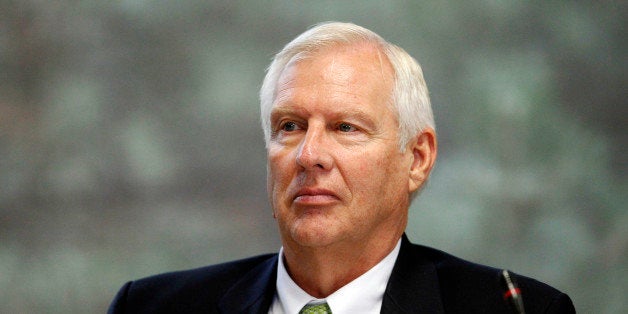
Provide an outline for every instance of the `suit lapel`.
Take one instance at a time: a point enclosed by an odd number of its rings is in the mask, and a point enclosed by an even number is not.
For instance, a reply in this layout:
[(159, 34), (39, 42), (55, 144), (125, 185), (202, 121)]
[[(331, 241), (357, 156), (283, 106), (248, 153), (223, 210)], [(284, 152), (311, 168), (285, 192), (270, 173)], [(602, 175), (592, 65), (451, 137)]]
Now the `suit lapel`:
[(254, 268), (246, 274), (228, 290), (219, 303), (219, 308), (221, 313), (267, 313), (272, 302), (275, 293), (276, 285), (277, 255), (276, 255)]
[[(444, 313), (436, 269), (435, 265), (423, 254), (419, 247), (413, 246), (404, 234), (402, 240), (401, 249), (386, 289), (382, 305), (381, 313)], [(259, 265), (246, 274), (228, 290), (219, 303), (219, 308), (222, 313), (267, 313), (273, 300), (276, 288), (277, 254)]]
[(421, 253), (421, 250), (411, 244), (404, 234), (399, 255), (387, 286), (382, 305), (381, 313), (443, 313), (444, 310), (441, 298), (437, 274), (435, 265)]

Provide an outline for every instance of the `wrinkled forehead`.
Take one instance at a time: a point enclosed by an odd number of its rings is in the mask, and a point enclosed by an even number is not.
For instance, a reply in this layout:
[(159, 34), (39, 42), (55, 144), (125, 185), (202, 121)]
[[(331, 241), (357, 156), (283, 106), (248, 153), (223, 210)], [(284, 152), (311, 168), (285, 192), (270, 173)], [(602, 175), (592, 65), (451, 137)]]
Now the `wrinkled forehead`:
[(363, 64), (371, 66), (375, 66), (379, 68), (383, 79), (390, 80), (394, 78), (394, 70), (391, 63), (379, 44), (368, 42), (360, 42), (356, 43), (335, 43), (314, 49), (304, 50), (297, 53), (290, 58), (284, 67), (284, 71), (287, 68), (305, 60), (309, 60), (336, 55), (347, 54), (360, 54), (363, 58)]
[(393, 86), (392, 67), (378, 50), (367, 47), (349, 47), (345, 49), (327, 49), (298, 59), (294, 58), (283, 70), (278, 80), (276, 93), (271, 110), (271, 116), (276, 116), (278, 112), (285, 112), (298, 108), (305, 112), (309, 112), (308, 107), (315, 104), (318, 109), (325, 108), (326, 114), (356, 112), (369, 112), (373, 114), (369, 119), (374, 121), (385, 120), (392, 114), (393, 122), (397, 122), (395, 109), (390, 106)]
[(382, 85), (383, 89), (377, 88), (378, 92), (387, 97), (391, 95), (395, 79), (393, 67), (386, 56), (377, 45), (369, 43), (358, 43), (329, 46), (309, 51), (305, 51), (295, 54), (285, 65), (279, 75), (276, 83), (274, 97), (288, 83), (294, 83), (294, 79), (303, 82), (321, 79), (329, 83), (345, 84), (354, 85), (359, 89), (362, 85), (369, 86)]

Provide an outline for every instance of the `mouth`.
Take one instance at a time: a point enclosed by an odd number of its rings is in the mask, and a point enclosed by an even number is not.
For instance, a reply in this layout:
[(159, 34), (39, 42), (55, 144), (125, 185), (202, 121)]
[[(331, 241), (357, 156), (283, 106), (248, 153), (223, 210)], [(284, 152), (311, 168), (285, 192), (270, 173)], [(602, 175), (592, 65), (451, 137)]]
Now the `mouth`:
[(331, 191), (326, 189), (308, 188), (303, 188), (298, 191), (293, 199), (294, 203), (302, 205), (308, 205), (312, 206), (317, 205), (326, 205), (338, 201), (339, 197), (335, 193)]

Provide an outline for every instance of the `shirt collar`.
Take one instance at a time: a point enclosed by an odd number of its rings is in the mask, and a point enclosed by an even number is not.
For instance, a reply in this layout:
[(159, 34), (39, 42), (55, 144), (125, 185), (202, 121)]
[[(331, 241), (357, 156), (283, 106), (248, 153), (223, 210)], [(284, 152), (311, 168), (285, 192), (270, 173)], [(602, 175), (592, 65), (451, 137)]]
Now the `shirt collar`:
[(368, 271), (333, 293), (325, 299), (317, 299), (301, 289), (292, 279), (287, 272), (283, 260), (283, 248), (280, 248), (278, 264), (277, 281), (276, 285), (277, 289), (276, 300), (280, 305), (284, 313), (298, 313), (303, 306), (310, 302), (315, 302), (326, 301), (334, 314), (353, 313), (379, 313), (387, 283), (391, 274), (400, 249), (401, 239), (391, 252), (377, 264)]

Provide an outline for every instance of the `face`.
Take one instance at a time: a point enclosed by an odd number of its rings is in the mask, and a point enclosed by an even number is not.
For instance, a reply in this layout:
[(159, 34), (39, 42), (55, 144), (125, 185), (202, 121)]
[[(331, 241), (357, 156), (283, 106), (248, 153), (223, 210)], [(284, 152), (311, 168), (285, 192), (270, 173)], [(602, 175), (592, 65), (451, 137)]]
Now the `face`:
[(409, 195), (414, 189), (409, 182), (413, 156), (412, 150), (400, 151), (398, 144), (398, 124), (389, 104), (393, 83), (393, 71), (386, 58), (373, 48), (366, 46), (331, 47), (310, 57), (287, 66), (279, 79), (276, 98), (271, 111), (271, 138), (268, 148), (268, 189), (272, 207), (285, 245), (324, 246), (342, 242), (347, 243), (374, 241), (387, 236), (399, 236), (406, 226)]

